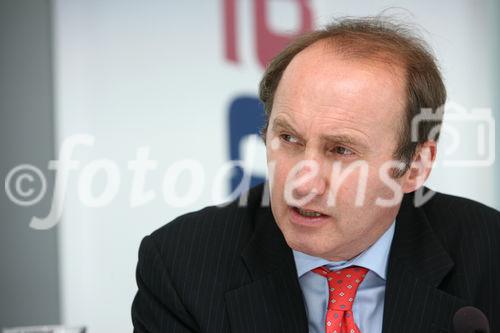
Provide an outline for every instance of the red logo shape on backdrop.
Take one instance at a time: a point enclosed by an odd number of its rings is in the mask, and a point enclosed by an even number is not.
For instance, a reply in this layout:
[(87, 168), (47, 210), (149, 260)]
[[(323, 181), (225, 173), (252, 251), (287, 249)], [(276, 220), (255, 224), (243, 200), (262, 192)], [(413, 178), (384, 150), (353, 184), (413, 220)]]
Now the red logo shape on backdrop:
[[(257, 58), (261, 66), (265, 68), (269, 61), (286, 46), (294, 37), (312, 29), (312, 16), (309, 4), (309, 0), (291, 0), (299, 7), (300, 27), (294, 34), (279, 34), (274, 32), (269, 28), (268, 11), (268, 4), (270, 0), (254, 0), (254, 26)], [(236, 0), (224, 0), (225, 40), (225, 55), (227, 60), (236, 63), (240, 62), (237, 49), (236, 10)]]

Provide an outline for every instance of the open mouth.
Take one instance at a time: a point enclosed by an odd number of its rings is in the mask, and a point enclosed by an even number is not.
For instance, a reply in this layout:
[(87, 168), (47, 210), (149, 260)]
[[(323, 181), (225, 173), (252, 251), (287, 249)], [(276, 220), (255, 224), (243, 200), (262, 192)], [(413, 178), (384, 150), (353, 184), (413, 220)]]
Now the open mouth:
[(321, 213), (316, 211), (312, 210), (303, 209), (298, 207), (292, 207), (293, 210), (300, 215), (304, 217), (314, 218), (321, 217), (326, 217), (327, 215)]
[(330, 220), (330, 216), (322, 213), (318, 211), (296, 207), (290, 206), (290, 222), (296, 225), (303, 226), (309, 228), (313, 227), (314, 228), (319, 228), (325, 224)]

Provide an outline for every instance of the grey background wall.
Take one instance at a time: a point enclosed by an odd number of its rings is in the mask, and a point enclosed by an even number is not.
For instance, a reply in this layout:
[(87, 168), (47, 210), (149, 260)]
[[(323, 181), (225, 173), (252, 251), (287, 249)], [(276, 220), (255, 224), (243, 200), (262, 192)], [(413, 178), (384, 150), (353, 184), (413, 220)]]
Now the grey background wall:
[[(48, 181), (48, 193), (51, 193), (51, 175), (47, 170), (47, 162), (54, 157), (51, 51), (51, 5), (49, 0), (0, 0), (0, 172), (3, 180), (9, 170), (20, 163), (30, 163), (44, 171)], [(59, 302), (57, 236), (57, 227), (47, 231), (37, 231), (28, 227), (32, 215), (44, 215), (49, 209), (50, 195), (32, 207), (20, 207), (11, 202), (2, 189), (0, 198), (0, 328), (17, 325), (51, 324), (59, 322)]]

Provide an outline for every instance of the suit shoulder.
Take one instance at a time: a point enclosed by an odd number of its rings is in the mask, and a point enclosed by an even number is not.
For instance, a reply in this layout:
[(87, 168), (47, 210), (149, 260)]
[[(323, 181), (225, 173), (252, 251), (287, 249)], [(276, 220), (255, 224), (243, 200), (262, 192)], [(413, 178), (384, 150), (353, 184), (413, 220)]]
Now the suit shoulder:
[(465, 237), (469, 239), (484, 239), (486, 234), (492, 237), (500, 240), (500, 212), (493, 208), (473, 200), (462, 197), (436, 192), (432, 198), (426, 203), (422, 207), (433, 228), (444, 237), (449, 238), (453, 235)]
[(169, 222), (153, 232), (150, 237), (162, 250), (172, 244), (177, 244), (176, 247), (181, 250), (186, 243), (199, 244), (203, 241), (213, 243), (220, 242), (226, 232), (230, 232), (233, 239), (237, 237), (238, 230), (244, 233), (245, 231), (249, 232), (251, 228), (251, 223), (246, 217), (247, 213), (242, 209), (230, 205), (226, 207), (209, 206), (197, 211), (188, 213), (180, 216)]
[(476, 201), (466, 198), (438, 192), (435, 192), (431, 200), (422, 207), (429, 213), (437, 215), (449, 215), (459, 220), (486, 221), (490, 221), (493, 223), (500, 224), (500, 211)]
[(210, 259), (212, 254), (224, 251), (227, 256), (238, 253), (246, 244), (253, 233), (254, 227), (254, 215), (256, 211), (255, 203), (263, 189), (261, 187), (250, 190), (247, 203), (242, 205), (240, 198), (223, 207), (217, 206), (209, 206), (197, 211), (182, 215), (161, 227), (152, 233), (149, 238), (153, 240), (163, 257), (170, 257), (175, 256), (187, 262), (191, 261), (196, 262), (199, 256)]

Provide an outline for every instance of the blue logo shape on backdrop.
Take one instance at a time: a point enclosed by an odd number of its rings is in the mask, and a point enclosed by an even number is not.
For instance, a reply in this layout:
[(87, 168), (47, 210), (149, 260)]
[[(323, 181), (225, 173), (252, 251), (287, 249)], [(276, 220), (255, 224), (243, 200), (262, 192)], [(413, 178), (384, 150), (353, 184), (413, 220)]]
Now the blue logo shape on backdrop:
[[(238, 96), (230, 103), (229, 110), (229, 115), (230, 161), (239, 161), (244, 159), (240, 150), (242, 140), (249, 135), (258, 135), (264, 124), (265, 117), (263, 105), (259, 99), (253, 96)], [(235, 191), (243, 179), (245, 171), (240, 167), (234, 167), (230, 181), (231, 192)], [(265, 181), (265, 177), (258, 175), (250, 175), (250, 186), (252, 187)]]

